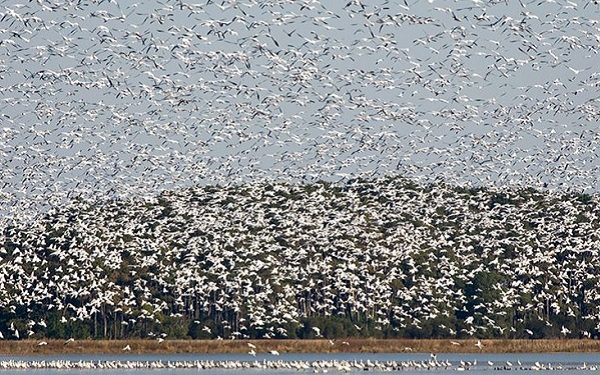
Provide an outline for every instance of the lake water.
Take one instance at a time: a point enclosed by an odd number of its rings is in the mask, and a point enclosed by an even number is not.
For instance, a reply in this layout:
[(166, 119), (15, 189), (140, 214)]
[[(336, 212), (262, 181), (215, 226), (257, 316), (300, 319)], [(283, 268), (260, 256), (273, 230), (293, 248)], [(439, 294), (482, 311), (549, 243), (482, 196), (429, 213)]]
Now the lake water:
[[(473, 374), (508, 373), (523, 373), (538, 369), (537, 373), (560, 373), (579, 374), (600, 371), (600, 354), (578, 353), (524, 354), (440, 354), (436, 356), (437, 366), (431, 366), (431, 354), (382, 354), (345, 353), (341, 354), (282, 354), (278, 356), (267, 354), (259, 354), (255, 357), (242, 354), (226, 354), (204, 355), (189, 354), (149, 355), (126, 354), (120, 355), (80, 355), (33, 357), (14, 357), (0, 356), (0, 374), (14, 374), (33, 373), (38, 375), (49, 374), (140, 374), (190, 374), (194, 373), (213, 374), (282, 374), (303, 372), (310, 373), (357, 373), (382, 374), (392, 372), (407, 374), (422, 374), (426, 373), (447, 374), (463, 371)], [(35, 368), (19, 369), (13, 368), (22, 364), (32, 366), (39, 363), (50, 364), (71, 364), (78, 368)], [(79, 368), (89, 363), (110, 366), (124, 365), (145, 367), (154, 366), (161, 368), (114, 368), (94, 369)], [(192, 368), (173, 368), (186, 365)], [(1, 366), (13, 367), (6, 369)]]

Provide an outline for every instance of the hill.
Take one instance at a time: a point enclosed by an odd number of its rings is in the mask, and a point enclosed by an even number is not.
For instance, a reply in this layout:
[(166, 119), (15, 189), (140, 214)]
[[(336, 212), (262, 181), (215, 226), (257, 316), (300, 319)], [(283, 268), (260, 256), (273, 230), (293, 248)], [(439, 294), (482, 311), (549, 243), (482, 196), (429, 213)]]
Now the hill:
[(531, 190), (466, 189), (442, 184), (421, 185), (398, 176), (371, 180), (352, 180), (342, 184), (320, 183), (308, 184), (256, 184), (198, 187), (165, 192), (152, 198), (94, 202), (79, 200), (54, 211), (27, 226), (3, 228), (0, 251), (0, 328), (5, 338), (41, 337), (112, 338), (154, 337), (183, 338), (315, 338), (319, 337), (438, 338), (519, 338), (596, 337), (600, 332), (599, 284), (600, 214), (598, 195), (561, 194)]

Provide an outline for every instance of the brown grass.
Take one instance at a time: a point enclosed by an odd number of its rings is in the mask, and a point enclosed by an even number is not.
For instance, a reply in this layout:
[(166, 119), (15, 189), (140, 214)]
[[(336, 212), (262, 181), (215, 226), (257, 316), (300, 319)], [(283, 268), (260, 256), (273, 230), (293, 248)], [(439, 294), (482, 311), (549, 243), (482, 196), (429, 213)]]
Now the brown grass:
[[(282, 353), (290, 352), (301, 353), (337, 353), (344, 352), (367, 353), (398, 353), (402, 352), (441, 353), (476, 353), (480, 351), (475, 345), (476, 340), (453, 340), (461, 345), (452, 344), (451, 340), (418, 340), (402, 339), (388, 340), (366, 339), (335, 340), (332, 344), (327, 340), (166, 340), (161, 343), (154, 340), (82, 340), (66, 343), (61, 340), (47, 340), (47, 345), (40, 346), (36, 340), (0, 341), (0, 355), (38, 355), (83, 353), (88, 354), (108, 354), (123, 353), (123, 346), (129, 345), (132, 353), (193, 353), (202, 354), (225, 353), (245, 353), (249, 351), (248, 342), (254, 343), (257, 353), (265, 353), (274, 349)], [(482, 352), (489, 353), (511, 353), (574, 352), (600, 352), (600, 341), (590, 340), (482, 340), (483, 347)]]

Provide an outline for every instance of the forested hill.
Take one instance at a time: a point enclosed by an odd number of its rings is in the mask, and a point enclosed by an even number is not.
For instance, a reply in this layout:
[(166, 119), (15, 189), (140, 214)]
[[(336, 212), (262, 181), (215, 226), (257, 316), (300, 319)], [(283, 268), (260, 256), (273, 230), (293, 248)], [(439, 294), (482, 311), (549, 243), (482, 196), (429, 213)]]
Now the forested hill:
[(419, 185), (399, 177), (373, 180), (354, 180), (344, 184), (255, 184), (221, 187), (198, 187), (164, 193), (151, 199), (101, 202), (77, 201), (24, 228), (4, 227), (0, 255), (0, 330), (5, 338), (44, 337), (150, 337), (164, 333), (167, 337), (218, 338), (342, 337), (357, 336), (394, 337), (575, 337), (600, 335), (600, 212), (598, 195), (560, 194), (527, 190), (465, 189), (442, 185)]

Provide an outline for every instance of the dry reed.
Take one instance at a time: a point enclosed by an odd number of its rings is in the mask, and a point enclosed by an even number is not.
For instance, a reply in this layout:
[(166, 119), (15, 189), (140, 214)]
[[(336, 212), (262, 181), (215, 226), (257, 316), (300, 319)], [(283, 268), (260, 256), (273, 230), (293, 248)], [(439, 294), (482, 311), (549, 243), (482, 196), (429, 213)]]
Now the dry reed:
[[(590, 340), (482, 340), (482, 350), (475, 346), (476, 340), (472, 339), (462, 340), (445, 340), (440, 339), (422, 340), (400, 339), (383, 340), (377, 339), (340, 339), (332, 342), (327, 340), (166, 340), (160, 343), (155, 340), (79, 340), (66, 343), (62, 340), (46, 340), (47, 345), (39, 345), (40, 341), (33, 340), (7, 341), (0, 342), (0, 355), (32, 355), (73, 354), (78, 353), (87, 354), (144, 353), (190, 353), (203, 354), (226, 353), (245, 353), (249, 351), (248, 342), (255, 344), (257, 353), (267, 353), (273, 349), (281, 353), (339, 353), (343, 352), (366, 353), (400, 353), (404, 352), (437, 353), (514, 353), (573, 352), (600, 352), (600, 341)], [(126, 345), (130, 345), (131, 351), (122, 350)]]

